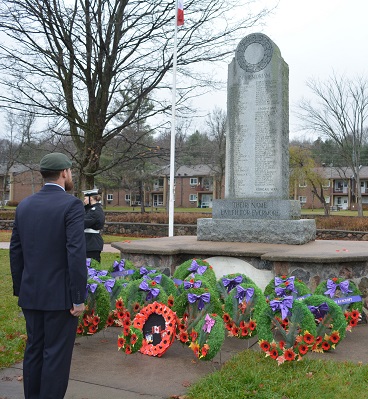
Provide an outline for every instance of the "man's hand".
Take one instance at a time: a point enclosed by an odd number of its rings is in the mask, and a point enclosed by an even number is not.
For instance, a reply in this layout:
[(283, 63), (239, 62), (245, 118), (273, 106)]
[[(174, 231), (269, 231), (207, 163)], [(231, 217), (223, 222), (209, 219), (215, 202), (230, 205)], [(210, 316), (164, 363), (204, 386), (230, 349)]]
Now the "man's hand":
[(73, 304), (73, 308), (69, 310), (71, 311), (70, 312), (73, 316), (78, 317), (83, 314), (85, 310), (85, 306), (83, 302), (82, 304), (76, 305), (77, 304)]

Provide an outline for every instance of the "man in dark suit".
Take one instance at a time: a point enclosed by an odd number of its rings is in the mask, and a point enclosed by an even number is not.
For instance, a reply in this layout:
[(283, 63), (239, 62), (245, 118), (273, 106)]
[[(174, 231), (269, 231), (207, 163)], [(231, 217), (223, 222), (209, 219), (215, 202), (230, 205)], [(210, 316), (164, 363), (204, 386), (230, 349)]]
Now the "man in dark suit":
[(45, 183), (39, 192), (28, 197), (21, 201), (17, 208), (10, 245), (10, 261), (14, 295), (19, 297), (18, 304), (22, 309), (26, 320), (27, 340), (23, 364), (24, 393), (26, 399), (60, 399), (64, 397), (68, 384), (72, 354), (76, 333), (78, 317), (83, 314), (87, 280), (86, 255), (84, 232), (84, 207), (82, 201), (66, 192), (72, 190), (73, 186), (71, 170), (72, 163), (66, 155), (59, 153), (51, 153), (42, 158), (39, 168)]

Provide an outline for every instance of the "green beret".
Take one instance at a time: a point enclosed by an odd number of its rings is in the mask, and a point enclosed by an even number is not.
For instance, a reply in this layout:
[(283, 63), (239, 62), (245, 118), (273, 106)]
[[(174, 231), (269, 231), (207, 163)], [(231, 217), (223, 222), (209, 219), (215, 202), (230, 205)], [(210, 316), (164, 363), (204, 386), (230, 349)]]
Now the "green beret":
[(40, 166), (40, 170), (43, 171), (60, 171), (62, 170), (71, 168), (72, 164), (72, 161), (64, 154), (54, 152), (56, 153), (51, 153), (46, 155), (41, 159)]

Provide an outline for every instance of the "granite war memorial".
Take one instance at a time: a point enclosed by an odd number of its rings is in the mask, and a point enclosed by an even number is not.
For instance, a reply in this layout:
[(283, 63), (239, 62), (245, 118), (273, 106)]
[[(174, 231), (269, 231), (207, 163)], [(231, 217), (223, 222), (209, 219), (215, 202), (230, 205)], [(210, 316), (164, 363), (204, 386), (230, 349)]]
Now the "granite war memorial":
[(314, 220), (300, 219), (300, 201), (289, 200), (289, 77), (288, 66), (281, 56), (280, 50), (265, 34), (253, 33), (241, 40), (236, 50), (234, 58), (228, 68), (227, 105), (227, 120), (225, 191), (225, 199), (213, 201), (212, 219), (199, 219), (197, 226), (197, 240), (202, 241), (256, 242), (283, 244), (304, 244), (315, 239), (316, 229)]

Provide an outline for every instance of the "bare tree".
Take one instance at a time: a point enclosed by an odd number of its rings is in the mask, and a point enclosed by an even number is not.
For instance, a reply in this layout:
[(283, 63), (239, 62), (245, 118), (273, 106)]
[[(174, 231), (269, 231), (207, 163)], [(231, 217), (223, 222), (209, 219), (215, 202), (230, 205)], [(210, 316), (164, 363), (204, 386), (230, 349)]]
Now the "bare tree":
[[(75, 158), (80, 170), (80, 175), (85, 177), (84, 185), (93, 186), (94, 177), (101, 172), (100, 159), (103, 149), (110, 140), (124, 134), (124, 130), (139, 119), (139, 110), (143, 100), (149, 95), (156, 100), (150, 115), (170, 109), (170, 102), (158, 101), (158, 96), (154, 95), (158, 89), (170, 89), (171, 80), (166, 79), (173, 65), (174, 0), (0, 0), (0, 28), (5, 38), (0, 47), (0, 68), (2, 69), (0, 103), (17, 110), (32, 105), (40, 117), (54, 118), (53, 126), (57, 135), (71, 135), (76, 151)], [(248, 13), (251, 1), (240, 4), (235, 0), (188, 0), (186, 4), (185, 23), (178, 36), (177, 64), (178, 68), (178, 91), (182, 100), (198, 93), (197, 89), (209, 85), (209, 77), (192, 67), (201, 62), (202, 71), (206, 70), (204, 63), (224, 59), (234, 51), (235, 44), (248, 28), (259, 22), (270, 12), (264, 9), (254, 14)], [(124, 102), (113, 101), (118, 93), (130, 90), (134, 81), (134, 88)], [(136, 136), (125, 139), (133, 146), (137, 141)], [(109, 165), (105, 165), (106, 170), (122, 160), (116, 159)], [(124, 115), (123, 120), (118, 120), (117, 115)], [(243, 15), (244, 19), (233, 16)], [(236, 14), (237, 9), (242, 11)]]
[(363, 216), (361, 191), (359, 171), (361, 164), (361, 152), (367, 138), (368, 98), (368, 84), (367, 80), (360, 78), (353, 80), (334, 75), (325, 82), (313, 80), (308, 80), (307, 85), (312, 91), (316, 98), (315, 100), (302, 100), (299, 106), (300, 110), (299, 116), (304, 123), (305, 128), (309, 129), (331, 139), (337, 144), (340, 149), (340, 155), (344, 158), (346, 166), (351, 167), (356, 186), (356, 200), (358, 212), (358, 216)]
[(208, 116), (207, 124), (209, 132), (209, 136), (212, 140), (214, 149), (213, 156), (213, 169), (215, 178), (216, 186), (216, 198), (221, 200), (222, 194), (222, 186), (224, 179), (225, 174), (226, 152), (226, 127), (227, 119), (226, 114), (223, 110), (219, 108), (215, 108)]
[[(34, 123), (34, 115), (31, 113), (18, 113), (10, 111), (10, 110), (6, 112), (6, 129), (5, 138), (2, 142), (2, 163), (1, 161), (3, 179), (2, 189), (1, 187), (2, 197), (0, 202), (3, 208), (6, 201), (6, 188), (10, 181), (10, 176), (11, 170), (16, 164), (20, 165), (22, 163), (27, 164), (28, 168), (31, 161), (28, 150), (32, 148), (32, 143), (31, 130)], [(32, 187), (34, 182), (32, 178)], [(32, 168), (28, 169), (32, 172)]]

